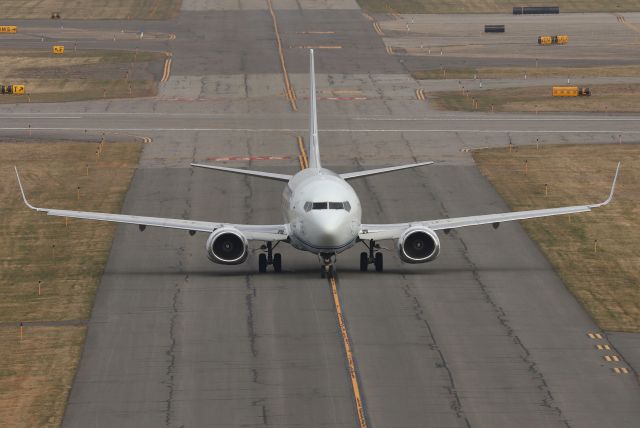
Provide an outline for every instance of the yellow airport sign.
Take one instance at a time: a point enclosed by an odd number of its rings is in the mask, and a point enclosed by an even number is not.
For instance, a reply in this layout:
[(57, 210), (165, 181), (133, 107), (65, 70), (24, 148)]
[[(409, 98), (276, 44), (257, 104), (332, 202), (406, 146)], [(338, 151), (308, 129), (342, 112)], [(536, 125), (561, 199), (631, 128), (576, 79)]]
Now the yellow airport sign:
[(13, 87), (13, 94), (22, 95), (26, 94), (25, 93), (25, 85), (12, 85)]
[(64, 46), (60, 45), (55, 45), (57, 46), (53, 46), (53, 53), (56, 54), (63, 54), (64, 52)]
[(17, 31), (17, 27), (15, 26), (0, 26), (0, 33), (16, 33)]

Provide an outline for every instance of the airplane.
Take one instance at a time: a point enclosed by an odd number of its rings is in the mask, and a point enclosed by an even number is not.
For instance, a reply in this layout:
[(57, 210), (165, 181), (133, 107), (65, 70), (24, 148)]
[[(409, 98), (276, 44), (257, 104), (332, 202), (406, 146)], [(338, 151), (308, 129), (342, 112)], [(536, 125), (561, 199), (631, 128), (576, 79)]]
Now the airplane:
[(113, 222), (138, 225), (142, 232), (148, 226), (187, 230), (192, 235), (198, 232), (209, 234), (206, 244), (207, 257), (216, 264), (235, 265), (245, 262), (249, 254), (249, 241), (262, 241), (258, 262), (259, 272), (265, 272), (270, 264), (275, 272), (282, 271), (282, 256), (272, 251), (279, 243), (287, 243), (296, 249), (317, 254), (321, 262), (321, 276), (332, 275), (335, 271), (336, 255), (362, 242), (369, 251), (360, 253), (360, 271), (367, 271), (369, 265), (373, 264), (377, 272), (383, 271), (383, 255), (378, 241), (396, 240), (399, 258), (406, 263), (425, 263), (435, 260), (440, 252), (440, 242), (437, 231), (447, 234), (453, 229), (472, 226), (490, 224), (496, 229), (503, 222), (585, 212), (609, 204), (612, 200), (620, 168), (618, 164), (609, 195), (605, 201), (592, 204), (464, 217), (423, 220), (391, 224), (363, 224), (361, 202), (348, 180), (428, 165), (435, 163), (430, 161), (383, 168), (337, 174), (321, 166), (318, 135), (314, 62), (314, 52), (310, 49), (310, 74), (308, 167), (292, 175), (192, 163), (191, 166), (285, 182), (282, 201), (283, 223), (271, 225), (253, 225), (139, 216), (133, 215), (77, 211), (35, 207), (28, 202), (16, 166), (15, 170), (23, 201), (30, 209), (53, 216)]

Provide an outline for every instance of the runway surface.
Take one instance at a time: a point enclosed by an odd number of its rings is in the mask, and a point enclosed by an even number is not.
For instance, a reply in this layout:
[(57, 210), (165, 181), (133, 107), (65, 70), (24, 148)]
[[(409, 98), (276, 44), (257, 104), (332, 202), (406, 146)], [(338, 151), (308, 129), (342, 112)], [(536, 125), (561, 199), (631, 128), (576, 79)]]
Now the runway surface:
[[(274, 2), (289, 75), (298, 97), (299, 112), (294, 112), (285, 96), (271, 16), (258, 2), (224, 2), (229, 5), (257, 5), (247, 10), (211, 10), (223, 3), (189, 1), (177, 21), (165, 23), (134, 23), (130, 26), (163, 27), (177, 36), (161, 48), (175, 52), (172, 76), (155, 99), (0, 107), (0, 131), (6, 135), (58, 136), (99, 138), (104, 131), (112, 138), (134, 135), (150, 138), (122, 209), (129, 214), (254, 223), (280, 223), (280, 183), (191, 169), (188, 163), (232, 156), (276, 156), (273, 160), (231, 161), (229, 165), (291, 173), (297, 169), (295, 136), (306, 135), (306, 50), (295, 46), (341, 44), (341, 49), (317, 49), (320, 140), (323, 164), (340, 171), (421, 160), (438, 160), (438, 165), (353, 182), (364, 206), (364, 222), (392, 222), (507, 211), (505, 204), (474, 166), (467, 149), (508, 144), (596, 142), (637, 141), (640, 127), (635, 116), (577, 115), (477, 115), (434, 112), (413, 94), (418, 87), (395, 57), (387, 54), (370, 21), (348, 1), (343, 10), (312, 10), (309, 2)], [(351, 383), (328, 283), (319, 278), (317, 258), (281, 245), (284, 274), (257, 274), (257, 251), (241, 266), (227, 267), (210, 264), (204, 253), (206, 236), (124, 226), (118, 229), (94, 307), (84, 352), (65, 414), (64, 427), (358, 426)], [(608, 343), (615, 353), (615, 334), (609, 342), (561, 282), (547, 261), (518, 224), (504, 224), (497, 230), (480, 226), (442, 236), (442, 257), (427, 265), (402, 265), (390, 242), (383, 274), (359, 272), (357, 247), (338, 257), (338, 285), (354, 355), (368, 427), (614, 426), (631, 428), (640, 417), (640, 386), (632, 365), (638, 354), (617, 364), (632, 373), (616, 374), (596, 345)], [(632, 349), (634, 338), (624, 337), (624, 345)], [(341, 1), (326, 1), (327, 7), (340, 7)], [(603, 339), (591, 339), (587, 333), (601, 333)]]

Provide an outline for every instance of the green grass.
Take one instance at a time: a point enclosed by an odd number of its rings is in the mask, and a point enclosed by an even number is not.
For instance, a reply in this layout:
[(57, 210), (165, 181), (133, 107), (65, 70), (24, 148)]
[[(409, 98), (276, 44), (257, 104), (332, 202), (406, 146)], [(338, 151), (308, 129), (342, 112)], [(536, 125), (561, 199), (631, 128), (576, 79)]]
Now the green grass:
[[(0, 228), (0, 420), (3, 427), (59, 426), (86, 332), (84, 326), (58, 326), (26, 327), (23, 340), (19, 340), (17, 326), (19, 322), (44, 322), (88, 319), (95, 293), (108, 257), (115, 225), (70, 219), (67, 227), (64, 218), (51, 217), (26, 209), (20, 197), (12, 165), (18, 165), (30, 201), (35, 205), (95, 211), (119, 212), (141, 151), (141, 143), (105, 143), (100, 158), (96, 163), (97, 142), (54, 142), (46, 143), (29, 141), (0, 143)], [(77, 200), (77, 186), (80, 186), (80, 201)], [(41, 281), (41, 294), (38, 296), (38, 281)]]
[[(640, 228), (640, 144), (609, 144), (605, 145), (576, 145), (544, 146), (538, 151), (535, 146), (518, 147), (511, 152), (505, 148), (475, 151), (473, 156), (480, 169), (513, 210), (522, 210), (597, 202), (606, 198), (617, 161), (622, 161), (622, 171), (612, 204), (589, 213), (523, 221), (522, 225), (531, 237), (540, 247), (570, 290), (594, 318), (601, 328), (610, 331), (640, 332)], [(549, 184), (549, 194), (545, 197), (545, 184)], [(594, 240), (598, 240), (598, 249), (594, 251)], [(528, 167), (526, 174), (523, 167), (526, 159)]]
[(180, 10), (181, 0), (2, 0), (2, 17), (6, 19), (50, 19), (52, 12), (59, 12), (62, 19), (167, 19), (175, 17)]
[(618, 0), (614, 2), (607, 2), (599, 0), (556, 0), (552, 1), (544, 0), (528, 0), (524, 2), (516, 0), (388, 0), (357, 0), (358, 4), (368, 13), (388, 13), (392, 12), (401, 13), (492, 13), (512, 13), (513, 6), (560, 6), (560, 13), (567, 12), (621, 12), (640, 11), (640, 3), (636, 0)]
[[(432, 106), (443, 110), (466, 111), (492, 111), (493, 105), (493, 111), (518, 112), (640, 112), (640, 84), (611, 84), (609, 85), (596, 85), (590, 86), (593, 94), (589, 97), (552, 97), (551, 92), (551, 86), (542, 86), (488, 90), (462, 91), (435, 92), (428, 94)], [(478, 108), (474, 107), (473, 99), (477, 100)]]

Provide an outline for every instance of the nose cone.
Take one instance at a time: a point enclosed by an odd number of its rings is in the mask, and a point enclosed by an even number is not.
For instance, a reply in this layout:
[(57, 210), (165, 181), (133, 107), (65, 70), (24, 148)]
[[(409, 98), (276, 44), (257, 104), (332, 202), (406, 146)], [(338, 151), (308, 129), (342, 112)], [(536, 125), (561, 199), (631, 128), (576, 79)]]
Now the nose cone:
[(314, 245), (318, 247), (324, 247), (339, 248), (352, 240), (352, 236), (347, 217), (341, 213), (330, 213), (325, 211), (322, 215), (314, 216), (309, 232)]

